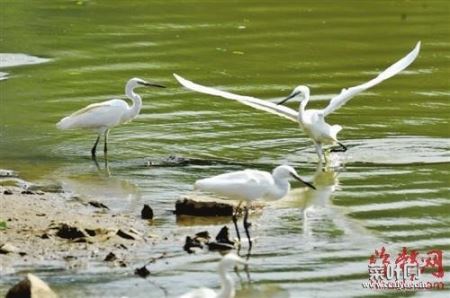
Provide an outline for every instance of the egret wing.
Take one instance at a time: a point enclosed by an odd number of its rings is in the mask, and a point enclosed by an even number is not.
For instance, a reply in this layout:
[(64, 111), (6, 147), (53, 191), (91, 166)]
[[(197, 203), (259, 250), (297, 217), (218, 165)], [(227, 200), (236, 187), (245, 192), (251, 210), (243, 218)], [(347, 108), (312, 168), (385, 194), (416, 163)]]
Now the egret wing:
[(228, 198), (243, 199), (254, 199), (262, 197), (265, 193), (270, 184), (270, 178), (265, 176), (270, 176), (270, 174), (259, 173), (259, 171), (253, 170), (243, 170), (245, 171), (240, 171), (223, 174), (212, 177), (199, 180), (195, 183), (195, 187), (200, 190), (217, 194)]
[(420, 40), (416, 45), (414, 49), (404, 57), (392, 65), (382, 72), (375, 78), (363, 84), (346, 89), (343, 89), (340, 94), (334, 97), (330, 102), (330, 103), (323, 111), (324, 116), (326, 116), (340, 108), (342, 106), (355, 95), (368, 89), (397, 74), (403, 70), (411, 64), (417, 57), (419, 53), (420, 49)]
[(124, 112), (128, 109), (128, 105), (122, 100), (115, 99), (99, 103), (96, 103), (89, 105), (84, 108), (79, 110), (64, 118), (56, 124), (59, 129), (71, 129), (80, 128), (95, 129), (101, 127), (107, 127), (115, 125), (119, 123)]
[(294, 110), (284, 106), (275, 104), (271, 102), (248, 96), (244, 96), (224, 91), (210, 87), (200, 85), (183, 78), (177, 74), (173, 74), (180, 84), (187, 88), (198, 92), (222, 97), (228, 99), (234, 100), (246, 105), (252, 107), (256, 109), (265, 111), (285, 118), (298, 123), (298, 113)]

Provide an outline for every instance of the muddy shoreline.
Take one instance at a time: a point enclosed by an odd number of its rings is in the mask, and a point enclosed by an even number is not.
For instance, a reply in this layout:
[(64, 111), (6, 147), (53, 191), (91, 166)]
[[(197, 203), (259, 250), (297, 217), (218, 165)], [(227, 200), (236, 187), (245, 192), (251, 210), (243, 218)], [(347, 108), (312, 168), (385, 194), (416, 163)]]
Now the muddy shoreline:
[(37, 267), (50, 262), (55, 266), (64, 268), (83, 267), (89, 262), (106, 262), (108, 254), (113, 253), (118, 256), (114, 261), (116, 266), (126, 267), (128, 262), (120, 257), (122, 250), (124, 255), (131, 256), (134, 251), (145, 245), (151, 245), (158, 236), (153, 232), (151, 221), (141, 219), (140, 214), (134, 215), (111, 211), (105, 206), (94, 201), (84, 201), (76, 197), (63, 193), (53, 193), (41, 191), (31, 191), (15, 186), (0, 186), (1, 204), (0, 220), (5, 222), (6, 228), (0, 229), (1, 274), (14, 274), (20, 267)]

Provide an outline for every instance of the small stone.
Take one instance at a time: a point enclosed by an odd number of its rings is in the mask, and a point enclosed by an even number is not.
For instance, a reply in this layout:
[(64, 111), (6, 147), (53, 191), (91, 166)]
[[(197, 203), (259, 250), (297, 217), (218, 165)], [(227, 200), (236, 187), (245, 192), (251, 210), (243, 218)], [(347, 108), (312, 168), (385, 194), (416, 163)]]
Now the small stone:
[(141, 218), (144, 219), (150, 220), (153, 219), (153, 211), (151, 207), (149, 205), (145, 204), (141, 212)]
[(102, 203), (97, 201), (89, 201), (88, 204), (96, 208), (100, 208), (109, 210), (109, 207), (108, 207)]
[(183, 249), (190, 254), (194, 253), (194, 249), (193, 251), (192, 248), (203, 248), (203, 246), (201, 242), (194, 238), (192, 238), (189, 236), (187, 236), (184, 244)]
[(144, 267), (136, 268), (135, 271), (135, 275), (137, 275), (143, 278), (146, 278), (149, 274), (150, 276), (150, 271), (145, 267), (147, 266), (142, 266)]
[(128, 266), (126, 262), (122, 260), (119, 260), (118, 263), (120, 267), (124, 268)]
[(84, 229), (84, 230), (88, 235), (92, 237), (96, 236), (97, 233), (96, 230), (92, 229), (87, 229), (88, 228)]
[(218, 243), (234, 245), (234, 241), (230, 240), (229, 235), (229, 230), (227, 226), (224, 226), (219, 232), (215, 238)]
[(203, 231), (201, 232), (197, 233), (196, 232), (195, 237), (198, 238), (210, 239), (210, 236), (208, 231)]
[(39, 237), (42, 239), (50, 239), (50, 238), (49, 234), (45, 232), (46, 233), (44, 233)]
[(21, 194), (32, 195), (34, 195), (36, 193), (30, 190), (25, 190), (21, 192)]
[(107, 262), (111, 262), (117, 260), (117, 256), (113, 253), (111, 252), (105, 257), (104, 261)]
[(4, 190), (3, 194), (6, 195), (11, 195), (14, 193), (9, 189), (5, 189), (7, 190)]
[(70, 240), (87, 237), (86, 233), (78, 228), (77, 227), (69, 226), (68, 224), (62, 223), (64, 224), (60, 224), (57, 228), (56, 236), (66, 239), (72, 239)]
[(26, 278), (21, 281), (15, 285), (11, 288), (10, 288), (5, 297), (6, 298), (57, 298), (58, 296), (46, 283), (36, 276), (30, 273), (28, 273)]
[(120, 237), (129, 240), (136, 240), (140, 238), (135, 232), (131, 230), (128, 232), (126, 232), (121, 229), (119, 229), (116, 234)]

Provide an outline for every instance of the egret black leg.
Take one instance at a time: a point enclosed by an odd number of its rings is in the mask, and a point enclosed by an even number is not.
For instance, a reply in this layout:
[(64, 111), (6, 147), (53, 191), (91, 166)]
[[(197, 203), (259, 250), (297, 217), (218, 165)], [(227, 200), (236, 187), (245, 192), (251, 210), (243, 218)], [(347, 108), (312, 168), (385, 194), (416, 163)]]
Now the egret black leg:
[(247, 205), (244, 210), (245, 210), (245, 213), (243, 222), (245, 230), (249, 243), (249, 251), (251, 250), (252, 246), (252, 242), (250, 236), (249, 230), (248, 229), (251, 225), (252, 224), (248, 222), (248, 218), (249, 212)]
[(96, 159), (96, 149), (100, 139), (100, 135), (99, 135), (96, 140), (93, 147), (92, 146), (91, 153), (92, 159)]
[(336, 143), (341, 147), (333, 148), (331, 148), (330, 152), (345, 152), (347, 151), (347, 147), (341, 143), (339, 142)]
[(107, 146), (108, 138), (109, 130), (106, 130), (104, 137), (104, 153), (106, 156), (107, 152)]
[(239, 246), (240, 244), (241, 239), (240, 235), (239, 230), (237, 223), (237, 207), (236, 210), (233, 214), (232, 217), (233, 223), (235, 227), (236, 232), (239, 242)]

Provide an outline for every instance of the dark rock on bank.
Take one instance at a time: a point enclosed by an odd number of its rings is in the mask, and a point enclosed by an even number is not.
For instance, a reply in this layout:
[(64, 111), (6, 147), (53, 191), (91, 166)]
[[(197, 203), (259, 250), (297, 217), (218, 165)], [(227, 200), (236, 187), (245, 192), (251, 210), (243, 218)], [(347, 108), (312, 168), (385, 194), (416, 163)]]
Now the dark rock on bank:
[(153, 219), (153, 215), (154, 216), (152, 208), (149, 205), (145, 204), (142, 210), (141, 211), (141, 218), (144, 219), (150, 220)]
[(69, 226), (68, 224), (62, 223), (63, 224), (59, 224), (56, 228), (57, 232), (56, 231), (56, 236), (66, 239), (75, 240), (73, 239), (83, 238), (87, 237), (87, 236), (86, 232), (78, 228), (79, 227)]

